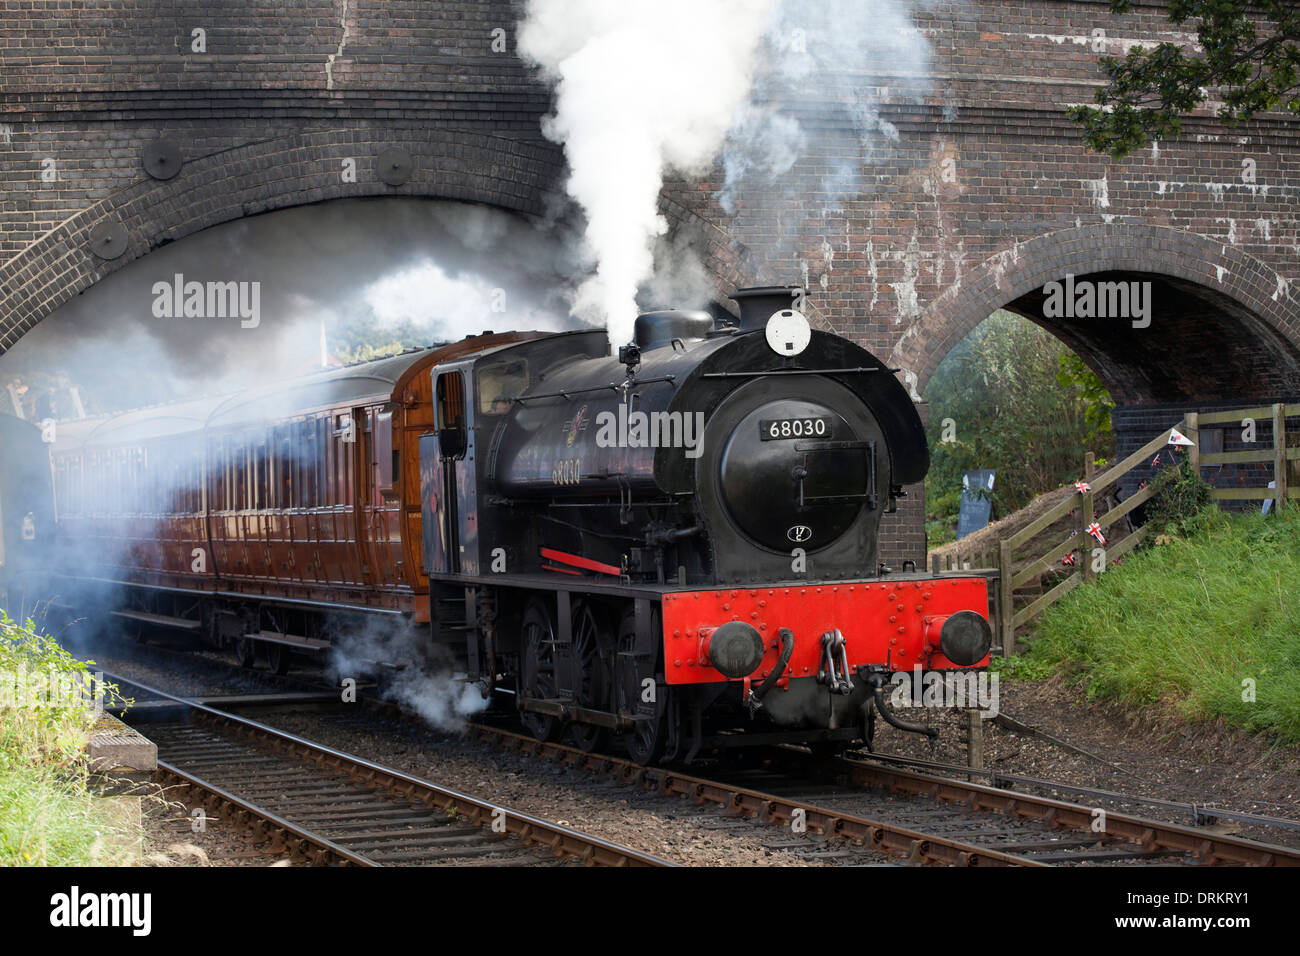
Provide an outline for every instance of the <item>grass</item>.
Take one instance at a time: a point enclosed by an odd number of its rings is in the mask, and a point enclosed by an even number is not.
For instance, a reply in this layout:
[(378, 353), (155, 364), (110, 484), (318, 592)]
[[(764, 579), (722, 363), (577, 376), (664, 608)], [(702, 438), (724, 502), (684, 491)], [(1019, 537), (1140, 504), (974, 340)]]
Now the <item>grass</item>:
[(89, 663), (70, 657), (53, 639), (39, 633), (31, 622), (19, 624), (0, 614), (0, 866), (51, 866), (122, 865), (136, 862), (137, 829), (120, 821), (108, 802), (91, 793), (85, 748), (95, 717), (92, 703), (70, 694), (51, 692), (51, 688), (77, 687), (89, 671)]
[(1033, 679), (1058, 670), (1085, 684), (1089, 698), (1168, 706), (1188, 720), (1222, 720), (1247, 731), (1264, 733), (1285, 744), (1300, 743), (1300, 537), (1300, 518), (1293, 507), (1280, 515), (1229, 515), (1210, 507), (1198, 513), (1170, 543), (1133, 554), (1101, 576), (1096, 584), (1077, 588), (1045, 613), (1029, 651), (1002, 664), (1007, 676)]

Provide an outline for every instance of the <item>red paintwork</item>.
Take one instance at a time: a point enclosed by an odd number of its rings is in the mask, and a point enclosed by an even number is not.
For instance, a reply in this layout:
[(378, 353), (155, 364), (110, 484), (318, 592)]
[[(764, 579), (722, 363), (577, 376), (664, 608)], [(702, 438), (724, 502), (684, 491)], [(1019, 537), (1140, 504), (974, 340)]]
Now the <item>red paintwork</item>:
[[(670, 684), (718, 682), (728, 679), (707, 662), (707, 634), (727, 621), (740, 620), (757, 627), (768, 646), (762, 663), (749, 679), (763, 679), (779, 657), (779, 630), (784, 627), (793, 631), (796, 645), (781, 684), (793, 677), (816, 677), (821, 665), (821, 634), (837, 627), (845, 637), (850, 671), (861, 665), (887, 665), (893, 670), (909, 670), (918, 663), (925, 669), (964, 669), (946, 659), (938, 649), (938, 632), (944, 617), (960, 610), (972, 610), (987, 618), (987, 584), (983, 578), (940, 578), (932, 579), (753, 588), (733, 588), (668, 593), (662, 598), (666, 680)], [(972, 667), (987, 667), (988, 657)]]
[(617, 576), (623, 572), (618, 567), (573, 554), (543, 547), (540, 551), (542, 558), (555, 561), (585, 570)]

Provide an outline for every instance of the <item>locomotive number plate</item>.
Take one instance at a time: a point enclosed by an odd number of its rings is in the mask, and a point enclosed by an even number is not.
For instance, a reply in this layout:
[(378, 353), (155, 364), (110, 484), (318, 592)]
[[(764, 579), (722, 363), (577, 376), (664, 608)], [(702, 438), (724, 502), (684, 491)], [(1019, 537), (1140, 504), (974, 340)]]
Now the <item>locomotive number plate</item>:
[(828, 436), (831, 431), (831, 420), (825, 417), (772, 420), (759, 420), (760, 436), (762, 441)]

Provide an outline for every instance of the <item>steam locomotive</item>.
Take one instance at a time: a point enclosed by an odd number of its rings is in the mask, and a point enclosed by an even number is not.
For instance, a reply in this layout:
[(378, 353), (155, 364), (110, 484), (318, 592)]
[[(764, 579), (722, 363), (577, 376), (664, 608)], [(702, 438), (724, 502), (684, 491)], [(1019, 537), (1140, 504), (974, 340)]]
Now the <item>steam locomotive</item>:
[[(60, 423), (52, 452), (64, 575), (114, 584), (118, 619), (138, 627), (168, 626), (233, 648), (245, 665), (262, 656), (283, 671), (292, 652), (319, 652), (367, 617), (417, 625), (487, 697), (514, 707), (532, 734), (596, 750), (616, 734), (638, 762), (692, 758), (703, 750), (789, 740), (832, 751), (872, 736), (876, 714), (904, 729), (930, 732), (890, 713), (882, 689), (895, 671), (959, 671), (986, 667), (991, 639), (984, 579), (893, 572), (878, 562), (880, 518), (929, 467), (923, 428), (906, 390), (879, 360), (847, 339), (808, 328), (797, 287), (767, 287), (737, 291), (738, 325), (695, 311), (657, 311), (637, 317), (634, 340), (612, 356), (605, 331), (491, 334), (325, 373), (236, 396), (139, 411), (92, 422)], [(78, 559), (67, 567), (68, 544), (79, 542)]]

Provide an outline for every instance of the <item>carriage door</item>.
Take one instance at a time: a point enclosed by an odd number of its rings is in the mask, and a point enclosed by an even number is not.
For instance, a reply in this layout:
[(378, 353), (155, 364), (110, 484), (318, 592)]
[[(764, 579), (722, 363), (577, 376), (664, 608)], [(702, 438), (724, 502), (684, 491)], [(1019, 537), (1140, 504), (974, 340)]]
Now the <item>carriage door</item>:
[(462, 371), (448, 371), (437, 376), (435, 398), (436, 459), (438, 464), (433, 475), (431, 508), (437, 532), (433, 569), (450, 573), (461, 573), (459, 529), (460, 493), (457, 478), (457, 463), (465, 458), (468, 445), (465, 380)]
[(367, 466), (367, 489), (364, 507), (366, 524), (375, 563), (374, 583), (378, 586), (393, 587), (401, 583), (402, 565), (400, 526), (400, 501), (395, 485), (398, 465), (393, 449), (392, 411), (371, 407), (366, 420), (364, 455)]

